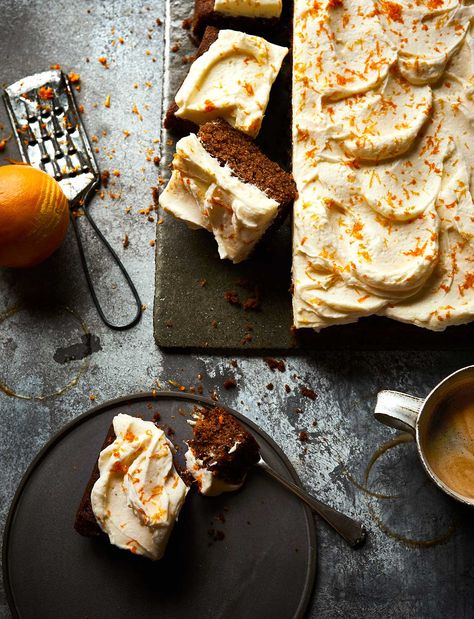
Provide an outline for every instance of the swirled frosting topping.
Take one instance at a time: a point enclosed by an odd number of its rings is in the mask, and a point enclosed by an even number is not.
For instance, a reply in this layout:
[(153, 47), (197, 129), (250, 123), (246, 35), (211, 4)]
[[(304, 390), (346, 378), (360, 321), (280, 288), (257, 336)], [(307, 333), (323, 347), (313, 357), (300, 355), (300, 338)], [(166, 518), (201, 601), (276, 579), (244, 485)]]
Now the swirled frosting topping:
[(296, 327), (320, 328), (354, 321), (363, 316), (376, 313), (436, 330), (471, 320), (474, 315), (474, 206), (472, 198), (474, 157), (472, 153), (474, 112), (473, 102), (474, 72), (471, 27), (473, 8), (460, 0), (405, 0), (398, 2), (379, 0), (295, 0), (293, 98), (293, 171), (299, 195), (295, 204), (293, 241), (294, 319)]
[(168, 539), (185, 499), (188, 489), (176, 471), (173, 463), (172, 452), (173, 448), (163, 432), (152, 423), (120, 413), (112, 420), (116, 437), (115, 441), (101, 452), (99, 459), (100, 476), (93, 488), (91, 494), (92, 509), (100, 527), (109, 537), (111, 543), (119, 547), (154, 560), (160, 559), (164, 553)]
[(217, 118), (222, 118), (235, 128), (253, 137), (258, 134), (268, 102), (272, 85), (279, 72), (284, 58), (288, 52), (287, 48), (272, 44), (260, 37), (231, 30), (220, 30), (217, 40), (210, 46), (208, 50), (193, 62), (189, 72), (175, 98), (178, 109), (175, 116), (189, 120), (199, 125)]

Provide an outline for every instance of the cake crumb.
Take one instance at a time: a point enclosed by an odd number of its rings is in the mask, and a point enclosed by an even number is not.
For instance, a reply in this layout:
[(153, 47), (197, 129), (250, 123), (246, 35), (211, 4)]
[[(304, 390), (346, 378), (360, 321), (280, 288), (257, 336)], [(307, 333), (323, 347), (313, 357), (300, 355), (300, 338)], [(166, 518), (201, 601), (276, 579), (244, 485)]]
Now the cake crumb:
[(307, 432), (305, 431), (300, 431), (298, 437), (298, 439), (302, 442), (308, 442), (309, 440), (309, 436)]
[(104, 188), (107, 188), (109, 184), (110, 176), (110, 171), (106, 170), (103, 170), (101, 173), (101, 183)]
[(287, 384), (284, 385), (285, 391), (287, 394), (291, 392), (291, 389), (289, 385)]
[(158, 187), (154, 186), (152, 187), (151, 188), (152, 198), (155, 209), (156, 210), (158, 210), (159, 204), (159, 191)]
[(271, 391), (275, 388), (274, 387), (273, 383), (268, 383), (266, 386), (267, 389)]
[(261, 309), (260, 308), (260, 301), (258, 295), (254, 296), (252, 296), (245, 299), (242, 306), (245, 311), (255, 310), (254, 311)]
[(308, 398), (314, 401), (316, 399), (317, 395), (315, 391), (306, 386), (300, 386), (300, 391), (303, 396)]
[(124, 236), (122, 240), (122, 244), (125, 250), (126, 249), (129, 247), (129, 238), (128, 234), (124, 234)]
[(233, 378), (227, 378), (224, 382), (224, 388), (227, 390), (229, 390), (237, 387), (237, 383), (235, 379)]
[(229, 303), (232, 305), (239, 306), (240, 308), (241, 304), (237, 291), (231, 290), (230, 291), (226, 291), (224, 294), (224, 299)]
[(285, 372), (286, 370), (286, 366), (284, 361), (282, 360), (278, 360), (272, 357), (266, 357), (265, 356), (264, 361), (272, 371), (273, 371), (277, 370), (281, 372)]

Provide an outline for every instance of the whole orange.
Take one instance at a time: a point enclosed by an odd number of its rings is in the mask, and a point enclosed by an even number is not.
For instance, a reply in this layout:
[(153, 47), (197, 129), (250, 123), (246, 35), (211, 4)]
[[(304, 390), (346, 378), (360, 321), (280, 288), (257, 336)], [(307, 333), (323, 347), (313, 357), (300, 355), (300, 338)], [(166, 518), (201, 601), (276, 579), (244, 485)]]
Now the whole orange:
[(29, 267), (37, 265), (51, 255), (62, 243), (66, 235), (69, 222), (69, 211), (68, 202), (59, 184), (46, 173), (27, 165), (0, 165), (0, 267)]

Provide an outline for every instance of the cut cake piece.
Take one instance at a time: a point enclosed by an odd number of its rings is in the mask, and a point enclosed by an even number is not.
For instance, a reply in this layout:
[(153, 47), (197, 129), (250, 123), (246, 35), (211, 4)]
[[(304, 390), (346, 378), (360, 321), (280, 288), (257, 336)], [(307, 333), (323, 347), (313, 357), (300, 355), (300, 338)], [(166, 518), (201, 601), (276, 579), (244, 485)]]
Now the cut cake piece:
[(235, 417), (219, 407), (209, 409), (196, 409), (194, 417), (193, 439), (188, 441), (188, 450), (185, 455), (188, 470), (195, 479), (200, 493), (209, 496), (216, 496), (223, 493), (239, 489), (242, 485), (248, 472), (259, 460), (259, 447), (253, 436), (239, 423)]
[(273, 44), (260, 37), (233, 30), (219, 30), (208, 26), (206, 30), (195, 60), (167, 112), (164, 122), (165, 128), (181, 134), (192, 129), (194, 125), (200, 125), (217, 118), (222, 118), (235, 128), (253, 137), (258, 134), (268, 103), (272, 86), (280, 70), (284, 58), (288, 52), (288, 48)]
[(96, 537), (104, 534), (108, 536), (110, 544), (156, 561), (163, 556), (170, 535), (186, 497), (188, 488), (174, 467), (173, 460), (174, 448), (163, 432), (154, 423), (120, 413), (113, 420), (113, 424), (109, 430), (77, 511), (74, 526), (77, 532), (86, 537)]
[(236, 263), (246, 259), (271, 226), (275, 228), (283, 221), (296, 195), (295, 185), (292, 177), (264, 155), (252, 140), (223, 121), (219, 119), (202, 126), (197, 135), (191, 134), (177, 142), (172, 175), (160, 198), (160, 204), (169, 213), (188, 224), (192, 228), (203, 228), (213, 233), (217, 242), (220, 257), (229, 259)]
[(191, 27), (193, 36), (197, 38), (201, 37), (206, 26), (215, 26), (221, 28), (230, 28), (252, 33), (261, 33), (274, 29), (279, 23), (282, 10), (282, 0), (195, 0), (194, 14)]

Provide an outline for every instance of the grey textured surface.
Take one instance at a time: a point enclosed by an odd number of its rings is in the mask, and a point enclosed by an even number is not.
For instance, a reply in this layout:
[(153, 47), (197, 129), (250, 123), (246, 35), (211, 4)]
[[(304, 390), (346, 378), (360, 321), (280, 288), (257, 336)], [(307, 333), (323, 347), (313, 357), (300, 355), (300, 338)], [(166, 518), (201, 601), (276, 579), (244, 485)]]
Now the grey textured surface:
[[(157, 184), (157, 169), (146, 159), (148, 147), (157, 150), (162, 78), (163, 29), (155, 25), (156, 16), (163, 18), (164, 6), (140, 1), (87, 2), (0, 0), (2, 84), (57, 63), (82, 75), (83, 86), (78, 98), (85, 108), (84, 120), (90, 133), (99, 136), (97, 159), (101, 168), (121, 170), (113, 189), (121, 198), (96, 198), (90, 206), (97, 220), (119, 251), (136, 282), (147, 308), (139, 326), (129, 333), (114, 333), (102, 327), (86, 289), (72, 235), (57, 255), (33, 271), (3, 271), (0, 276), (0, 382), (8, 387), (0, 391), (0, 515), (2, 524), (22, 474), (38, 450), (59, 427), (91, 406), (90, 394), (99, 402), (129, 393), (169, 386), (168, 379), (187, 387), (202, 383), (205, 394), (215, 391), (219, 398), (254, 420), (281, 445), (310, 491), (366, 522), (370, 540), (362, 550), (351, 551), (330, 530), (318, 522), (318, 576), (310, 617), (329, 619), (341, 617), (471, 618), (474, 614), (473, 586), (474, 582), (472, 512), (446, 499), (426, 480), (412, 443), (396, 444), (377, 459), (366, 482), (363, 478), (373, 454), (396, 434), (372, 421), (376, 391), (388, 387), (423, 395), (444, 375), (474, 361), (472, 352), (327, 352), (288, 357), (285, 373), (272, 372), (259, 357), (238, 357), (235, 369), (227, 356), (164, 354), (154, 344), (152, 325), (154, 253), (148, 242), (155, 237), (155, 225), (137, 211), (151, 204), (150, 186)], [(95, 273), (113, 311), (122, 312), (121, 283), (92, 240), (88, 238)], [(300, 395), (301, 385), (311, 386), (318, 394), (314, 401)], [(226, 391), (222, 384), (228, 376), (235, 376), (238, 388)], [(297, 439), (300, 431), (308, 431), (310, 442), (303, 444)], [(0, 599), (1, 617), (9, 617), (3, 595)], [(107, 55), (110, 68), (105, 70), (96, 58)], [(131, 244), (125, 251), (120, 243), (126, 232)], [(16, 158), (16, 150), (9, 144), (5, 155)], [(106, 95), (111, 94), (111, 108), (102, 106)], [(431, 546), (421, 543), (439, 538), (446, 540)], [(35, 570), (35, 565), (25, 566), (25, 578)], [(6, 312), (19, 304), (25, 309), (12, 313)], [(135, 103), (144, 121), (131, 111)], [(123, 128), (132, 133), (124, 140)]]

